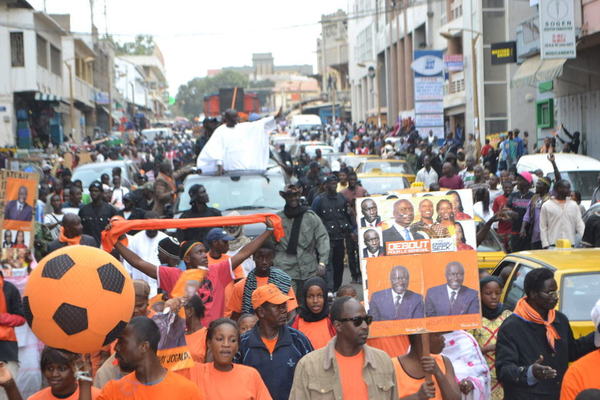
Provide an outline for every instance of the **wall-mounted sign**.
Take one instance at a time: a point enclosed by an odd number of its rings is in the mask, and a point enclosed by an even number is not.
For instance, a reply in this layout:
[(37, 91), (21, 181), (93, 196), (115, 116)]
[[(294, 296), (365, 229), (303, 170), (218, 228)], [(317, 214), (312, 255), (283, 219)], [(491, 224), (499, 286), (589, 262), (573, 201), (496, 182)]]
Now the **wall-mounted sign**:
[(414, 59), (412, 66), (414, 73), (415, 125), (417, 130), (422, 137), (426, 137), (430, 129), (434, 131), (434, 135), (439, 138), (444, 138), (444, 116), (443, 112), (444, 82), (444, 61), (442, 51), (432, 50), (419, 50), (414, 52)]
[(463, 71), (464, 69), (464, 62), (463, 55), (461, 54), (455, 54), (451, 55), (445, 55), (444, 57), (444, 61), (445, 67), (447, 72), (454, 72)]
[(517, 62), (516, 61), (516, 41), (509, 41), (511, 42), (491, 43), (491, 64), (494, 65), (513, 63)]
[(540, 37), (541, 59), (547, 59), (576, 58), (576, 43), (575, 30), (574, 7), (574, 1), (570, 0), (539, 0), (540, 27)]

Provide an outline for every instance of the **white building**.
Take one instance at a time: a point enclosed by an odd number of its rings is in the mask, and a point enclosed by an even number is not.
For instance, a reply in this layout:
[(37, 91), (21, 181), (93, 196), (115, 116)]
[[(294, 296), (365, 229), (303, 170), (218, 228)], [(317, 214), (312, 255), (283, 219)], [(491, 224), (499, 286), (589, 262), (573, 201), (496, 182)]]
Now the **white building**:
[(63, 93), (64, 80), (62, 38), (66, 33), (55, 21), (46, 14), (35, 10), (25, 0), (0, 0), (0, 146), (10, 146), (29, 147), (35, 142), (47, 143), (52, 138), (62, 140), (62, 113), (68, 112)]
[(136, 108), (141, 111), (150, 109), (150, 103), (148, 91), (145, 83), (146, 79), (143, 68), (119, 56), (115, 58), (115, 88), (126, 103), (129, 103), (130, 108)]

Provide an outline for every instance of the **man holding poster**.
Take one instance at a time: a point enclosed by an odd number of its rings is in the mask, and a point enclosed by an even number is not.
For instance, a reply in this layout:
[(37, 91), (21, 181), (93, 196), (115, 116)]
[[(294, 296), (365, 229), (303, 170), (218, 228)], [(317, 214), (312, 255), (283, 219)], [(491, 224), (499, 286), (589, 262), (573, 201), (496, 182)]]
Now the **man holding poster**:
[(447, 282), (448, 283), (430, 288), (427, 292), (425, 303), (426, 315), (428, 317), (470, 314), (478, 314), (480, 305), (478, 294), (476, 290), (463, 286), (465, 274), (463, 265), (459, 261), (454, 261), (447, 264), (445, 274)]

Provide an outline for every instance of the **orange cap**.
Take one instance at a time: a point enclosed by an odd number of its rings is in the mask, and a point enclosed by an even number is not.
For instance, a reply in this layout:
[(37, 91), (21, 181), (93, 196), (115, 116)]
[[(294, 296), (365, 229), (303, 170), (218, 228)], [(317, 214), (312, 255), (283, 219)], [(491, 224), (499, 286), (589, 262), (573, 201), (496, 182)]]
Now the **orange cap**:
[(286, 302), (292, 299), (281, 292), (279, 288), (275, 284), (270, 283), (259, 287), (252, 293), (252, 305), (255, 310), (262, 305), (267, 302), (278, 305)]

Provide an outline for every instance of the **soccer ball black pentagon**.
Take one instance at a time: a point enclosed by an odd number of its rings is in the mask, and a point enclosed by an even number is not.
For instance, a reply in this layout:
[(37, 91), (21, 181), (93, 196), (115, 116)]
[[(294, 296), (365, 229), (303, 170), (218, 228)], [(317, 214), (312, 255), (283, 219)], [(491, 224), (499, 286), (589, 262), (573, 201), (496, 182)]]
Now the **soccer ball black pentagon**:
[(42, 259), (30, 275), (23, 299), (26, 319), (37, 337), (48, 346), (67, 350), (78, 353), (88, 353), (96, 351), (113, 341), (131, 318), (135, 301), (133, 283), (127, 272), (120, 262), (103, 250), (93, 247), (76, 245), (65, 247), (51, 253)]

